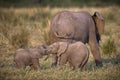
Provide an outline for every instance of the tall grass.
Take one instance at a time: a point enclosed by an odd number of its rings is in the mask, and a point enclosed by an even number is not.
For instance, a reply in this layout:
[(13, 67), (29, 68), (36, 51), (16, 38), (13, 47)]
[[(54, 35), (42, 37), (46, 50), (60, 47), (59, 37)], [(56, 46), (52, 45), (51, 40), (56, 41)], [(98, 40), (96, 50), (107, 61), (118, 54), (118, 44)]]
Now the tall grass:
[(105, 43), (101, 46), (102, 50), (103, 53), (109, 56), (113, 55), (114, 54), (115, 56), (116, 50), (116, 45), (114, 39), (109, 38), (106, 42), (105, 40)]
[(21, 32), (16, 34), (12, 36), (11, 35), (10, 43), (15, 49), (22, 48), (28, 48), (29, 40), (30, 36), (29, 38), (30, 33), (24, 28), (25, 29), (21, 29)]

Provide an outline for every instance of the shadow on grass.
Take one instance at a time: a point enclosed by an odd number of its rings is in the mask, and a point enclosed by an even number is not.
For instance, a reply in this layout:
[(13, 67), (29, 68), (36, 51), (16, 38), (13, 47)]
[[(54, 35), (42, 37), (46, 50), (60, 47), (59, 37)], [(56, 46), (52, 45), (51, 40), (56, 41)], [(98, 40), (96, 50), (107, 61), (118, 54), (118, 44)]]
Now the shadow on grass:
[(115, 56), (117, 57), (111, 58), (103, 59), (103, 63), (108, 64), (106, 63), (110, 63), (114, 65), (115, 65), (120, 63), (120, 55)]
[[(120, 64), (120, 55), (115, 56), (117, 57), (111, 58), (113, 57), (105, 58), (102, 59), (103, 63), (103, 67), (106, 67), (104, 66), (108, 67), (106, 66), (110, 64), (112, 65), (116, 65)], [(95, 61), (91, 61), (87, 63), (87, 70), (91, 71), (95, 71), (94, 70), (102, 68), (102, 67), (97, 67), (94, 62)]]

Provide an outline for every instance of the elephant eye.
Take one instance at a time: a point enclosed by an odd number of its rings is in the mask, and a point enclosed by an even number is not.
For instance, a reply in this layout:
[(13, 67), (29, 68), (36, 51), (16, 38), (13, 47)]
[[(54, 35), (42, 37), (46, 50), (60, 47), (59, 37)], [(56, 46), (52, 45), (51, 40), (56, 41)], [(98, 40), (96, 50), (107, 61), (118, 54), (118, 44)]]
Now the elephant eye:
[(101, 19), (101, 21), (104, 21), (104, 19)]
[(54, 49), (52, 47), (49, 49)]
[(53, 49), (53, 47), (50, 47), (50, 49)]

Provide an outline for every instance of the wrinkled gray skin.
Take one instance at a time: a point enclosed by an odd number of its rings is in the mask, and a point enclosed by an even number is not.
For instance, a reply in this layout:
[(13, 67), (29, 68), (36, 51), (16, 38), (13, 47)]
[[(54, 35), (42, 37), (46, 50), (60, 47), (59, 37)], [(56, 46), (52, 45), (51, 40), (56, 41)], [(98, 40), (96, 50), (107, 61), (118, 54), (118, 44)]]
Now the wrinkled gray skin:
[(46, 51), (47, 51), (46, 47), (43, 45), (40, 46), (28, 49), (20, 49), (16, 50), (14, 57), (14, 61), (17, 67), (20, 68), (25, 68), (26, 66), (30, 66), (32, 68), (36, 70), (39, 69), (39, 58), (42, 58), (43, 55), (47, 55)]
[[(87, 43), (89, 44), (91, 51), (95, 60), (96, 66), (103, 66), (102, 63), (101, 55), (100, 54), (99, 43), (100, 37), (103, 32), (104, 28), (104, 18), (97, 12), (93, 13), (95, 14), (91, 16), (88, 12), (83, 11), (79, 12), (64, 11), (59, 13), (53, 18), (53, 19), (50, 26), (50, 39), (51, 43), (53, 43), (57, 41), (63, 41), (71, 43), (78, 41), (80, 41), (84, 43), (84, 44)], [(58, 60), (56, 55), (53, 55), (53, 57), (52, 66), (56, 66), (57, 64), (57, 60)]]
[(83, 43), (79, 41), (79, 42), (72, 43), (62, 42), (56, 42), (52, 44), (48, 47), (48, 51), (52, 53), (52, 54), (56, 54), (58, 57), (59, 58), (60, 58), (59, 62), (60, 66), (62, 66), (68, 62), (69, 62), (70, 66), (74, 68), (72, 69), (77, 68), (81, 68), (81, 70), (82, 70), (86, 63), (87, 63), (89, 55), (89, 52), (87, 48)]

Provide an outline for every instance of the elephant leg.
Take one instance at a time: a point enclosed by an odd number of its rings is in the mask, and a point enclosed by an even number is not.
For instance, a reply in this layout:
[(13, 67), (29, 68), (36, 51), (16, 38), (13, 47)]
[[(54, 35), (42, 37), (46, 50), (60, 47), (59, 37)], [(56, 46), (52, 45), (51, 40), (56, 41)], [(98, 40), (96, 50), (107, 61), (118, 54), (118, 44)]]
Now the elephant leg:
[(52, 57), (52, 62), (51, 67), (53, 67), (57, 66), (58, 58), (56, 54), (53, 54)]
[(21, 65), (24, 70), (26, 67), (26, 66), (23, 62)]
[(69, 58), (68, 63), (69, 61), (69, 64), (73, 71), (75, 68), (75, 66), (73, 61)]
[(38, 58), (34, 58), (33, 60), (32, 58), (32, 63), (33, 65), (32, 66), (34, 70), (38, 70), (39, 68), (39, 59)]
[(28, 65), (32, 68), (30, 69), (34, 69), (34, 65), (32, 64)]
[(99, 46), (96, 38), (95, 25), (92, 24), (94, 24), (93, 21), (89, 23), (93, 23), (89, 25), (91, 25), (89, 29), (89, 43), (91, 50), (92, 53), (95, 60), (96, 66), (101, 67), (103, 66), (101, 57), (100, 52)]
[(74, 62), (74, 66), (73, 64), (74, 68), (75, 69), (76, 69), (80, 68), (81, 64), (79, 63)]
[(68, 59), (67, 58), (66, 54), (62, 54), (60, 57), (59, 64), (61, 66), (65, 65)]
[(101, 67), (103, 66), (101, 57), (99, 47), (97, 42), (95, 43), (96, 42), (91, 42), (89, 43), (91, 50), (91, 51), (95, 60), (96, 66)]
[(24, 63), (19, 61), (20, 62), (16, 62), (16, 66), (17, 68), (21, 68), (25, 69), (26, 67)]
[(97, 41), (95, 27), (95, 25), (92, 19), (89, 20), (89, 26), (90, 24), (89, 29), (89, 43), (91, 50), (92, 53), (95, 60), (96, 66), (101, 67), (103, 66), (101, 57), (100, 53), (99, 44)]
[(68, 61), (71, 68), (73, 67), (73, 63), (72, 65), (71, 61)]
[(19, 65), (19, 63), (15, 61), (15, 67), (19, 67), (18, 63)]
[(73, 65), (72, 63), (72, 70), (74, 70), (79, 68), (81, 67), (77, 64), (78, 65)]
[(32, 67), (30, 68), (33, 68), (33, 64), (32, 64), (28, 66)]

